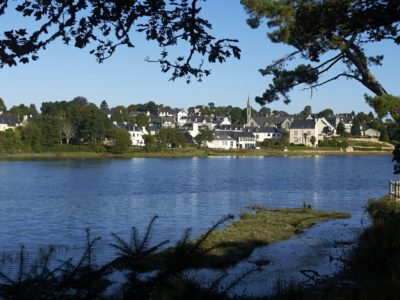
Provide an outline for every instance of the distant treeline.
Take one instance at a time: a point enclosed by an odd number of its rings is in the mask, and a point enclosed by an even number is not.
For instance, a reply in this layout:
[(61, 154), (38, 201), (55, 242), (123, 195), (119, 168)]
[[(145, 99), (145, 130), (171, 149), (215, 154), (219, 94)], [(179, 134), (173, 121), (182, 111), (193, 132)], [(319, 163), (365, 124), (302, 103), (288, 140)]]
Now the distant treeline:
[[(91, 103), (84, 97), (76, 97), (70, 101), (43, 102), (39, 112), (33, 103), (27, 107), (25, 104), (15, 105), (8, 110), (3, 100), (0, 97), (0, 111), (4, 114), (14, 115), (23, 125), (14, 130), (0, 132), (0, 152), (40, 152), (55, 145), (68, 144), (84, 146), (86, 150), (98, 152), (107, 151), (114, 153), (121, 153), (126, 151), (131, 144), (130, 137), (126, 130), (113, 126), (113, 122), (135, 124), (139, 127), (149, 128), (149, 118), (146, 114), (157, 115), (160, 109), (171, 108), (151, 101), (141, 104), (133, 104), (126, 107), (121, 105), (110, 109), (106, 101), (102, 101), (100, 106)], [(244, 124), (246, 120), (246, 108), (227, 106), (217, 106), (211, 102), (206, 105), (200, 105), (188, 108), (188, 112), (193, 114), (198, 113), (203, 115), (229, 116), (233, 124)], [(183, 132), (173, 128), (163, 128), (157, 136), (146, 136), (145, 141), (148, 148), (155, 150), (161, 145), (183, 146), (188, 141)], [(400, 128), (398, 124), (389, 120), (384, 121), (374, 117), (373, 113), (366, 114), (362, 112), (356, 114), (352, 112), (355, 122), (368, 122), (369, 127), (387, 132), (389, 139), (393, 141), (400, 141)], [(287, 112), (263, 107), (258, 111), (252, 109), (252, 115), (288, 116)], [(334, 114), (332, 109), (327, 108), (317, 114), (321, 117), (328, 117)], [(306, 106), (299, 114), (305, 116), (312, 113), (310, 106)]]

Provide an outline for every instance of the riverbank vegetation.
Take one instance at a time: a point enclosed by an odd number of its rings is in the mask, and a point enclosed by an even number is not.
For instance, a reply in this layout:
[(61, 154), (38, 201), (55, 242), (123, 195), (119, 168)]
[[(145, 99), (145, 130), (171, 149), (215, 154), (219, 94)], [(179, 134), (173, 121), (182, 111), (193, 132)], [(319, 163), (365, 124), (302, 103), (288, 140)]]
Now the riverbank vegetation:
[(370, 201), (367, 205), (366, 210), (371, 220), (371, 224), (359, 236), (354, 247), (347, 257), (344, 258), (344, 265), (343, 270), (334, 277), (329, 279), (320, 281), (314, 286), (306, 288), (293, 285), (288, 285), (281, 287), (278, 293), (268, 299), (278, 300), (283, 299), (309, 300), (318, 299), (341, 299), (345, 300), (358, 299), (372, 300), (379, 299), (397, 299), (400, 294), (400, 202), (396, 202), (388, 197)]
[[(0, 297), (6, 299), (130, 299), (210, 299), (225, 299), (229, 290), (247, 274), (255, 271), (260, 265), (255, 264), (255, 268), (247, 271), (225, 287), (221, 282), (226, 275), (223, 271), (208, 284), (202, 284), (188, 275), (187, 270), (206, 267), (215, 269), (226, 268), (249, 256), (255, 248), (276, 241), (288, 238), (321, 220), (348, 217), (348, 214), (330, 213), (314, 210), (306, 205), (299, 209), (279, 209), (273, 210), (260, 207), (254, 207), (241, 214), (240, 220), (232, 222), (233, 216), (224, 217), (213, 225), (206, 233), (195, 239), (191, 239), (190, 229), (186, 231), (183, 238), (172, 247), (165, 249), (169, 241), (162, 241), (157, 244), (151, 243), (151, 233), (157, 217), (153, 218), (144, 234), (140, 235), (136, 228), (132, 229), (131, 238), (128, 242), (113, 233), (114, 242), (109, 245), (116, 251), (116, 258), (101, 265), (97, 264), (95, 259), (97, 238), (92, 238), (88, 230), (85, 251), (80, 259), (61, 261), (56, 259), (56, 247), (40, 249), (38, 259), (28, 260), (28, 256), (23, 247), (18, 255), (13, 259), (4, 254), (0, 264)], [(116, 272), (121, 272), (126, 276), (125, 281), (121, 280), (116, 287), (109, 276)], [(14, 268), (6, 264), (15, 263)]]
[(294, 235), (300, 233), (307, 228), (321, 221), (330, 219), (347, 218), (351, 216), (346, 213), (326, 212), (313, 209), (305, 204), (303, 208), (295, 209), (268, 209), (264, 207), (253, 207), (242, 213), (239, 220), (232, 223), (223, 229), (212, 231), (203, 242), (201, 248), (206, 251), (203, 259), (197, 262), (202, 267), (209, 267), (213, 268), (220, 267), (229, 267), (250, 256), (255, 248), (267, 245), (274, 242), (288, 239)]
[(334, 148), (317, 149), (303, 146), (289, 147), (287, 152), (279, 149), (274, 149), (262, 148), (259, 150), (245, 150), (241, 149), (229, 150), (222, 150), (192, 147), (178, 148), (155, 147), (150, 149), (146, 147), (140, 148), (132, 148), (128, 151), (121, 154), (112, 153), (106, 151), (102, 148), (96, 147), (97, 151), (90, 146), (56, 145), (58, 146), (47, 148), (43, 148), (43, 152), (38, 152), (0, 153), (0, 160), (30, 160), (53, 159), (115, 159), (144, 158), (174, 158), (197, 157), (231, 156), (234, 157), (252, 157), (285, 156), (344, 155), (391, 155), (391, 152), (387, 151), (374, 150), (368, 151), (358, 151), (356, 148), (354, 152), (348, 152), (340, 151), (340, 149)]

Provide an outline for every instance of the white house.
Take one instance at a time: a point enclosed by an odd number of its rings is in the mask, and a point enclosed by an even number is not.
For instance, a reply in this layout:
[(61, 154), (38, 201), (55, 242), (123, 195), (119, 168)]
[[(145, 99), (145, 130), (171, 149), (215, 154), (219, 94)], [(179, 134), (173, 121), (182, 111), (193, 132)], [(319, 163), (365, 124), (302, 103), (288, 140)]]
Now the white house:
[(232, 138), (236, 140), (237, 148), (242, 149), (254, 149), (256, 146), (256, 138), (254, 134), (249, 132), (234, 132), (230, 133), (230, 135)]
[(185, 124), (183, 127), (193, 139), (194, 138), (201, 132), (199, 131), (206, 128), (210, 129), (208, 125), (207, 124), (199, 123), (193, 123), (191, 124)]
[(215, 129), (216, 132), (233, 132), (231, 131), (238, 132), (242, 132), (243, 130), (243, 126), (241, 125), (221, 125), (216, 128)]
[(316, 140), (314, 147), (316, 145), (318, 144), (318, 136), (317, 123), (314, 119), (308, 120), (310, 119), (300, 119), (298, 120), (294, 120), (291, 125), (289, 132), (290, 142), (296, 145), (300, 145), (302, 144), (308, 146), (313, 146), (311, 142), (311, 137), (314, 136)]
[(254, 134), (257, 142), (262, 142), (266, 139), (271, 139), (276, 141), (282, 139), (282, 133), (275, 127), (263, 127), (259, 128), (255, 127), (247, 127), (242, 130), (245, 132), (250, 132)]
[[(290, 143), (300, 145), (302, 144), (308, 146), (318, 146), (319, 141), (323, 140), (326, 135), (327, 137), (327, 132), (334, 133), (335, 129), (330, 122), (329, 122), (323, 117), (321, 118), (299, 119), (295, 119), (292, 123), (289, 132), (290, 139)], [(315, 139), (314, 145), (311, 141), (313, 136)]]
[(321, 118), (316, 118), (316, 123), (318, 135), (319, 136), (318, 140), (323, 140), (327, 133), (325, 133), (325, 131), (329, 132), (332, 134), (336, 133), (336, 129), (328, 120), (323, 117)]
[(185, 109), (181, 109), (177, 114), (177, 121), (179, 125), (185, 125), (183, 124), (187, 123), (188, 111)]
[(145, 146), (145, 142), (143, 137), (144, 135), (148, 135), (148, 133), (145, 127), (139, 128), (138, 126), (134, 125), (128, 125), (128, 131), (131, 137), (132, 145), (135, 146), (141, 146), (139, 147)]
[(216, 127), (227, 126), (231, 125), (231, 122), (229, 117), (227, 116), (216, 116), (215, 118), (215, 122), (214, 122), (216, 125)]
[(172, 127), (176, 127), (175, 124), (175, 118), (170, 116), (164, 116), (166, 117), (161, 117), (162, 119), (162, 127), (168, 127), (166, 128)]
[(235, 149), (237, 148), (236, 140), (231, 137), (225, 133), (221, 132), (214, 134), (214, 138), (212, 142), (207, 142), (207, 147), (213, 149), (222, 149), (226, 150)]
[(18, 120), (15, 116), (7, 114), (0, 114), (0, 132), (9, 129), (15, 129), (19, 124)]
[(137, 146), (141, 147), (145, 146), (145, 142), (143, 136), (149, 134), (145, 127), (140, 128), (135, 124), (128, 124), (124, 123), (122, 124), (118, 124), (114, 121), (114, 126), (127, 130), (130, 136), (132, 144), (132, 146)]
[(375, 129), (370, 128), (364, 131), (364, 136), (367, 137), (379, 138), (381, 133), (381, 132)]

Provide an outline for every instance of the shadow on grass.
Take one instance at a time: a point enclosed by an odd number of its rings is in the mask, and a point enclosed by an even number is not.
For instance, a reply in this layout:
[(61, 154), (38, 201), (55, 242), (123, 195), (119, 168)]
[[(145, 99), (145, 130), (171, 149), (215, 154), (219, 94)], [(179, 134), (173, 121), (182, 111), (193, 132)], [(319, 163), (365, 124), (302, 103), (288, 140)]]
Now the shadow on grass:
[[(97, 265), (94, 257), (96, 244), (99, 238), (92, 238), (88, 229), (85, 250), (78, 261), (71, 259), (59, 261), (54, 247), (42, 249), (34, 262), (28, 263), (23, 246), (14, 261), (16, 273), (12, 274), (5, 272), (6, 259), (0, 267), (0, 299), (179, 299), (226, 299), (230, 290), (244, 278), (257, 270), (269, 261), (254, 262), (254, 266), (227, 283), (225, 269), (250, 256), (255, 247), (267, 245), (272, 242), (288, 238), (319, 221), (335, 218), (345, 218), (347, 214), (321, 212), (305, 206), (301, 209), (288, 209), (272, 210), (256, 206), (241, 214), (240, 220), (234, 221), (231, 215), (220, 219), (204, 234), (192, 241), (190, 228), (184, 232), (183, 238), (172, 247), (165, 249), (168, 240), (155, 244), (151, 244), (151, 235), (157, 215), (151, 221), (142, 237), (134, 226), (132, 230), (130, 240), (126, 241), (112, 233), (114, 241), (110, 246), (116, 251), (117, 258), (102, 265)], [(188, 275), (191, 269), (205, 267), (219, 269), (217, 278), (207, 283), (200, 283)], [(115, 286), (110, 276), (117, 272), (122, 273), (126, 279)]]

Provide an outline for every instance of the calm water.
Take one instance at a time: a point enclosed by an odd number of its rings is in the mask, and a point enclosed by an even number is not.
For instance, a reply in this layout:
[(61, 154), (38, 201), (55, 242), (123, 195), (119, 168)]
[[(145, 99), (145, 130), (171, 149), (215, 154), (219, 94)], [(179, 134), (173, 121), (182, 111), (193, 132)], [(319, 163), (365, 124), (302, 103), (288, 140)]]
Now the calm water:
[[(184, 228), (193, 227), (193, 234), (197, 235), (209, 228), (212, 222), (227, 214), (237, 214), (248, 206), (260, 204), (272, 207), (300, 207), (305, 202), (317, 208), (352, 212), (352, 220), (329, 222), (311, 229), (311, 237), (306, 234), (263, 251), (263, 255), (275, 257), (278, 270), (286, 267), (278, 260), (291, 252), (304, 253), (298, 259), (306, 260), (307, 255), (322, 257), (317, 251), (333, 247), (325, 245), (329, 235), (341, 233), (337, 238), (350, 239), (353, 233), (361, 227), (363, 208), (368, 198), (381, 196), (387, 192), (388, 180), (393, 177), (391, 156), (357, 156), (341, 157), (331, 156), (327, 157), (271, 157), (239, 158), (235, 157), (164, 159), (146, 159), (83, 161), (79, 160), (47, 161), (0, 162), (0, 251), (14, 251), (22, 242), (30, 249), (50, 244), (61, 245), (79, 249), (83, 244), (85, 228), (90, 228), (94, 235), (100, 235), (102, 239), (98, 246), (99, 256), (105, 258), (112, 255), (112, 250), (107, 246), (112, 240), (110, 236), (112, 232), (127, 238), (131, 227), (135, 226), (143, 231), (149, 221), (155, 214), (159, 215), (153, 235), (154, 242), (166, 239), (177, 241), (182, 235)], [(312, 241), (313, 247), (304, 247), (305, 241)], [(323, 265), (320, 260), (315, 267)]]

